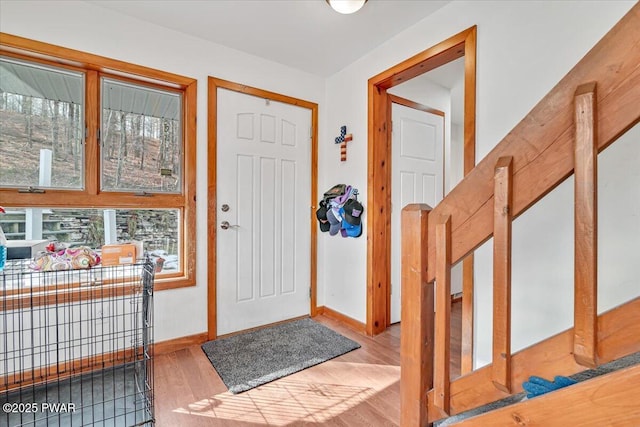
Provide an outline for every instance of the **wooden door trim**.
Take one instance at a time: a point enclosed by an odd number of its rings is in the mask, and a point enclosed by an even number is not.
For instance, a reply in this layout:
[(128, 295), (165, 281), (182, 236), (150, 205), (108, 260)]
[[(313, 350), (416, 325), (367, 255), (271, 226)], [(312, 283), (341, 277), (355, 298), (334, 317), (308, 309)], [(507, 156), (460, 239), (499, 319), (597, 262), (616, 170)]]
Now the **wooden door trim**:
[[(391, 255), (390, 251), (391, 153), (391, 111), (388, 89), (454, 60), (464, 57), (465, 66), (464, 125), (464, 170), (466, 175), (475, 165), (475, 136), (476, 50), (476, 42), (477, 28), (473, 26), (369, 79), (368, 84), (368, 138), (367, 247), (367, 335), (374, 335), (384, 331), (388, 325)], [(466, 274), (464, 280), (472, 280), (472, 274)]]
[(208, 251), (207, 292), (207, 305), (208, 339), (212, 340), (217, 338), (217, 285), (216, 281), (217, 263), (216, 249), (217, 221), (216, 179), (217, 175), (217, 89), (222, 88), (275, 101), (305, 108), (311, 110), (311, 167), (310, 212), (309, 216), (311, 237), (310, 258), (310, 284), (311, 288), (310, 309), (310, 316), (316, 316), (318, 311), (317, 302), (317, 227), (313, 226), (315, 219), (315, 201), (318, 185), (317, 179), (318, 173), (318, 104), (284, 95), (209, 76), (208, 81), (208, 142), (207, 155), (208, 159), (207, 176), (207, 207), (208, 211), (207, 222), (207, 247)]
[(418, 110), (440, 116), (445, 118), (445, 112), (432, 108), (420, 103), (415, 102), (399, 96), (390, 94), (388, 96), (388, 101), (390, 104), (394, 103), (410, 108)]

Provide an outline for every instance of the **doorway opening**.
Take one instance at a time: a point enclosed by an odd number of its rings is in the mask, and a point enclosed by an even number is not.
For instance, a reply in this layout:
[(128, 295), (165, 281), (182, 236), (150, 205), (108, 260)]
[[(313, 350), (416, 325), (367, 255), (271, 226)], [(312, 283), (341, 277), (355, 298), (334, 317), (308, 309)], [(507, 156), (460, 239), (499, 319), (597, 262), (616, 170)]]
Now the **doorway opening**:
[[(451, 92), (444, 87), (421, 78), (413, 78), (409, 83), (418, 83), (417, 87), (398, 86), (392, 89), (403, 88), (410, 99), (400, 97), (395, 94), (391, 95), (392, 103), (392, 139), (391, 228), (391, 268), (389, 324), (400, 322), (401, 318), (401, 207), (414, 203), (425, 203), (433, 207), (442, 199), (445, 192), (445, 146), (449, 140), (449, 133), (444, 131), (451, 128)], [(462, 86), (462, 72), (460, 72), (459, 85)], [(415, 101), (429, 102), (429, 106)]]
[[(311, 115), (310, 144), (310, 185), (309, 192), (310, 202), (309, 206), (314, 206), (314, 196), (317, 192), (317, 173), (318, 105), (311, 102), (220, 79), (208, 77), (208, 173), (207, 206), (208, 212), (206, 233), (208, 254), (207, 278), (208, 340), (216, 339), (218, 334), (217, 285), (218, 260), (217, 251), (218, 216), (217, 187), (218, 165), (217, 161), (218, 147), (218, 88), (264, 99), (268, 102), (273, 101), (310, 110)], [(315, 227), (315, 210), (310, 208), (309, 215), (301, 218), (303, 222), (308, 219), (310, 237), (309, 250), (310, 262), (309, 266), (310, 304), (309, 314), (313, 316), (317, 315), (317, 255), (317, 227)], [(226, 206), (221, 206), (222, 211), (226, 213)], [(225, 229), (233, 226), (228, 224)]]
[[(475, 167), (476, 40), (477, 30), (474, 26), (408, 59), (369, 79), (368, 86), (368, 205), (367, 230), (368, 234), (367, 255), (367, 319), (366, 330), (368, 335), (375, 335), (384, 331), (390, 323), (391, 269), (391, 182), (392, 178), (391, 157), (391, 112), (392, 96), (387, 90), (413, 78), (460, 58), (464, 58), (464, 114), (463, 137), (463, 170), (465, 175)], [(466, 301), (470, 304), (473, 300), (473, 254), (463, 261), (463, 337), (467, 332), (472, 334), (473, 316), (471, 305), (465, 311)]]

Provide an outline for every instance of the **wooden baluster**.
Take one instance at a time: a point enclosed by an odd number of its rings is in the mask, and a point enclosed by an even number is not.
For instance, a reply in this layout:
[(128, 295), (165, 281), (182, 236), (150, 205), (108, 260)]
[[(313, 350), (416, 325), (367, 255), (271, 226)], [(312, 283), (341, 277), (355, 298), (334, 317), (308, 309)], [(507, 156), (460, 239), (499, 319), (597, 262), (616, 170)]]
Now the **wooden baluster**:
[(497, 388), (511, 394), (511, 257), (512, 235), (512, 157), (500, 157), (496, 163), (494, 178), (494, 226), (493, 249), (493, 346), (492, 381)]
[(401, 215), (402, 245), (402, 299), (401, 322), (401, 368), (400, 399), (401, 411), (400, 426), (424, 426), (428, 425), (427, 408), (427, 392), (433, 385), (433, 362), (434, 300), (433, 283), (426, 282), (427, 264), (427, 237), (428, 215), (431, 209), (427, 204), (411, 204), (404, 208)]
[(463, 282), (461, 324), (461, 367), (460, 365), (461, 375), (463, 376), (473, 371), (474, 310), (474, 294), (475, 290), (474, 281), (474, 253), (470, 253), (463, 261)]
[(450, 410), (450, 326), (451, 302), (451, 217), (447, 216), (443, 223), (437, 224), (435, 231), (436, 246), (435, 263), (436, 296), (435, 331), (435, 347), (434, 364), (435, 368), (434, 381), (434, 405), (448, 414)]
[(596, 82), (580, 85), (575, 94), (575, 153), (574, 157), (575, 185), (575, 238), (574, 273), (575, 284), (574, 295), (574, 359), (583, 366), (593, 367), (597, 366), (597, 150), (596, 107)]

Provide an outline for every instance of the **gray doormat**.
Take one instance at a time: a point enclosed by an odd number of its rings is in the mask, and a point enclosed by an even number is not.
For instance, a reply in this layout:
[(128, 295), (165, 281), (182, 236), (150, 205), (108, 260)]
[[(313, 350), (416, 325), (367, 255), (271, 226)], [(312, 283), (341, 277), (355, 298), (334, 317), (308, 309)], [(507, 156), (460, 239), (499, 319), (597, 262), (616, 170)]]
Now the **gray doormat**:
[(357, 343), (308, 318), (290, 322), (204, 343), (202, 348), (230, 392), (236, 394), (256, 387), (334, 358), (360, 347)]

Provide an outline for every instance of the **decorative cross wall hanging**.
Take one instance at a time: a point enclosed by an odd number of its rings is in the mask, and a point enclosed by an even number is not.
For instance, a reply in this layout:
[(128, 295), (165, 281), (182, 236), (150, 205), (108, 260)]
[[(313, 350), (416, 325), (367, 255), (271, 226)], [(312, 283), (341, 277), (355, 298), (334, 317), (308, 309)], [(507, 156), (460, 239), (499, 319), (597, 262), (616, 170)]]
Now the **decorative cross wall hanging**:
[(346, 126), (341, 126), (340, 131), (340, 136), (335, 138), (335, 143), (340, 144), (341, 152), (341, 156), (340, 160), (344, 162), (347, 160), (347, 142), (352, 141), (352, 134), (346, 134), (347, 130)]

